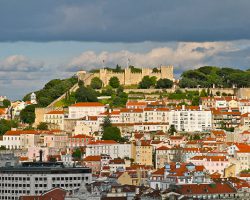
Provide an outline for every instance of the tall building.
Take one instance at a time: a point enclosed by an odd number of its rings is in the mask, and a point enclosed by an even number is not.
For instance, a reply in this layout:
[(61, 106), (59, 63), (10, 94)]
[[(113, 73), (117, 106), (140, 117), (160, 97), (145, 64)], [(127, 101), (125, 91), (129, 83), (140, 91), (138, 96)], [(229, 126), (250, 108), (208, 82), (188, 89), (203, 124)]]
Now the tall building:
[(40, 162), (26, 162), (19, 166), (13, 167), (0, 167), (0, 200), (7, 199), (19, 199), (20, 196), (29, 195), (38, 195), (43, 193), (55, 187), (64, 189), (70, 194), (75, 194), (78, 190), (82, 184), (91, 183), (92, 179), (92, 173), (90, 168), (82, 167), (72, 167), (66, 168), (62, 163)]

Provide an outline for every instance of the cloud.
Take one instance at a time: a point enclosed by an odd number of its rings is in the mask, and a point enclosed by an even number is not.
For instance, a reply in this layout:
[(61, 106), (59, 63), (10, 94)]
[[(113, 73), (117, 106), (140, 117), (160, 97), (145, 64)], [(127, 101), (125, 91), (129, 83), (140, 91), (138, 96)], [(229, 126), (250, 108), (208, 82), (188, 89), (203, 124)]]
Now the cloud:
[(161, 65), (174, 65), (176, 70), (182, 71), (188, 69), (193, 68), (207, 64), (206, 60), (208, 60), (215, 56), (221, 52), (231, 52), (234, 48), (232, 44), (228, 42), (215, 42), (197, 43), (191, 42), (193, 43), (179, 43), (174, 47), (164, 47), (154, 48), (148, 52), (144, 53), (133, 52), (131, 51), (123, 50), (116, 52), (111, 52), (103, 51), (98, 54), (93, 51), (87, 51), (73, 58), (66, 67), (66, 71), (90, 70), (90, 69), (103, 67), (103, 65), (110, 67), (113, 67), (117, 64), (124, 66), (128, 66), (127, 65), (128, 58), (130, 61), (130, 65), (142, 67), (157, 67)]
[(43, 69), (43, 64), (42, 62), (38, 62), (32, 61), (26, 57), (22, 55), (12, 55), (6, 58), (1, 61), (0, 62), (0, 71), (6, 71), (4, 72), (14, 71), (27, 72), (42, 71)]
[(223, 41), (245, 39), (250, 39), (250, 26), (249, 13), (250, 1), (242, 0), (238, 0), (236, 4), (234, 0), (189, 0), (183, 1), (161, 0), (139, 0), (135, 1), (129, 0), (125, 1), (109, 0), (105, 1), (87, 0), (73, 0), (69, 1), (63, 0), (46, 0), (40, 1), (28, 0), (24, 1), (16, 0), (10, 0), (6, 1), (0, 1), (0, 41), (84, 41), (117, 42), (166, 41)]

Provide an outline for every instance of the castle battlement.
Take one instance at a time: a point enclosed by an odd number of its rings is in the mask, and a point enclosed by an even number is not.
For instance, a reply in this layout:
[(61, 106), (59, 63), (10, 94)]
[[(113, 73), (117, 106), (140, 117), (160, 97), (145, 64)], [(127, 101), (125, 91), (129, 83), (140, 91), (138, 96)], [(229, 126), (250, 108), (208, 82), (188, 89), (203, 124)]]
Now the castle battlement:
[(139, 68), (142, 70), (138, 72), (132, 72), (132, 68), (126, 68), (125, 67), (124, 72), (113, 72), (112, 70), (104, 69), (100, 69), (99, 72), (94, 73), (90, 73), (83, 71), (76, 72), (79, 80), (84, 80), (85, 84), (88, 85), (91, 83), (92, 78), (97, 77), (101, 79), (104, 84), (104, 86), (108, 85), (110, 78), (115, 77), (117, 77), (122, 85), (130, 85), (137, 84), (141, 81), (144, 76), (151, 76), (149, 77), (155, 76), (157, 80), (160, 79), (167, 78), (174, 81), (173, 66), (171, 65), (167, 66), (162, 66), (156, 69), (160, 70), (157, 72), (153, 72), (153, 68)]

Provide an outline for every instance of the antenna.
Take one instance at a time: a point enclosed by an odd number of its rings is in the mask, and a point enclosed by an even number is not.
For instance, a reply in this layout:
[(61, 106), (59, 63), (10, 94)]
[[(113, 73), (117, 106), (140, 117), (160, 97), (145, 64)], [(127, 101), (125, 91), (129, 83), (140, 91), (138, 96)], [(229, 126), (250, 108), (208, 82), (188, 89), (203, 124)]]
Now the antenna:
[(129, 66), (130, 60), (131, 59), (127, 58), (127, 69)]
[(103, 58), (102, 62), (102, 66), (103, 70), (104, 68), (105, 64), (104, 66), (105, 60)]

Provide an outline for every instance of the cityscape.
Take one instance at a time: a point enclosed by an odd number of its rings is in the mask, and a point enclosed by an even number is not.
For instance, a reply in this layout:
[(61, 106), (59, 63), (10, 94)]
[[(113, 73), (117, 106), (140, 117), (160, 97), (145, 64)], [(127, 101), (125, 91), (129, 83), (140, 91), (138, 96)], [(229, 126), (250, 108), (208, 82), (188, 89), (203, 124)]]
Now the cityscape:
[(112, 1), (62, 1), (46, 0), (37, 2), (11, 0), (7, 2), (0, 2), (0, 106), (0, 200), (176, 200), (231, 199), (250, 200), (250, 46), (249, 13), (250, 1), (201, 1), (195, 0), (185, 1)]

